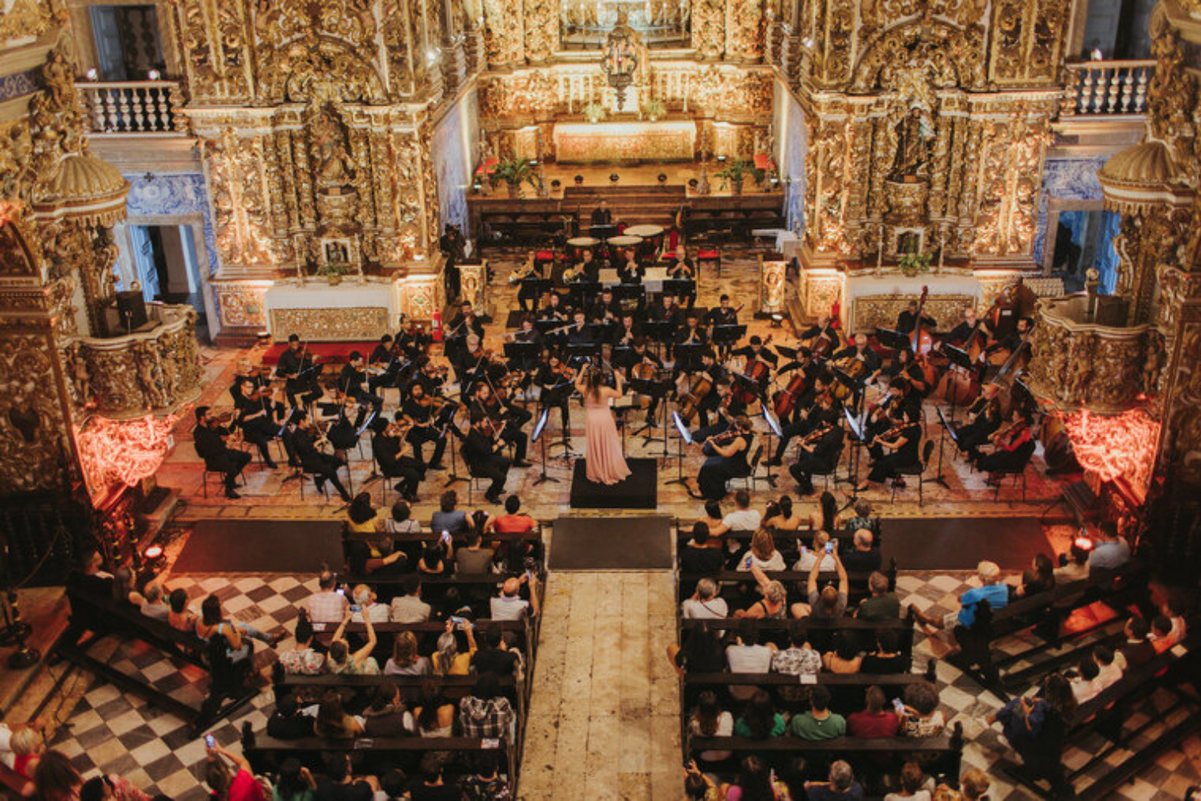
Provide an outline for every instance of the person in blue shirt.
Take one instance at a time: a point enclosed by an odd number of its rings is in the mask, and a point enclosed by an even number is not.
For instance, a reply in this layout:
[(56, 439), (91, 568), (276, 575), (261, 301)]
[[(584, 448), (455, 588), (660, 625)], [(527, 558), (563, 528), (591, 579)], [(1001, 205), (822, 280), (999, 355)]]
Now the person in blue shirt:
[[(1002, 608), (1008, 604), (1011, 588), (1001, 581), (1001, 571), (996, 563), (989, 561), (981, 561), (977, 567), (977, 575), (983, 586), (970, 589), (960, 596), (960, 609), (956, 616), (956, 623), (952, 633), (957, 644), (962, 647), (976, 620), (977, 610), (981, 601), (987, 601), (993, 611)], [(916, 608), (912, 608), (915, 619), (923, 625), (935, 628), (943, 628), (947, 625), (943, 619), (927, 616)]]
[(1100, 523), (1098, 527), (1099, 542), (1095, 545), (1088, 562), (1090, 571), (1101, 569), (1117, 569), (1124, 565), (1130, 558), (1130, 548), (1126, 541), (1119, 537), (1116, 524), (1112, 521), (1107, 520)]

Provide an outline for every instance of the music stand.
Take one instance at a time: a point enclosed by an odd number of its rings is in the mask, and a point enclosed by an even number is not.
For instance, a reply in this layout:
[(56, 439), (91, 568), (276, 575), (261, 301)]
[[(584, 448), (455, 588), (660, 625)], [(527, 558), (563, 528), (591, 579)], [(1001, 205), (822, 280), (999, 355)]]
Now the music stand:
[(782, 357), (790, 361), (796, 361), (798, 356), (798, 349), (780, 345), (775, 345), (774, 347), (776, 352)]
[(676, 478), (663, 482), (667, 485), (676, 484), (684, 485), (687, 489), (687, 481), (683, 473), (682, 466), (682, 448), (684, 444), (692, 445), (693, 441), (687, 425), (680, 416), (678, 411), (672, 411), (672, 420), (679, 435), (677, 451), (677, 458), (678, 474)]
[(590, 363), (598, 357), (601, 346), (599, 342), (590, 342), (588, 343), (571, 343), (567, 344), (568, 364), (571, 366), (576, 367), (582, 364)]
[[(662, 440), (663, 450), (661, 458), (667, 458), (669, 454), (667, 442), (667, 416), (668, 406), (666, 398), (675, 383), (669, 379), (663, 381), (638, 379), (631, 379), (629, 388), (635, 393), (657, 400), (663, 415), (663, 431)], [(648, 416), (647, 424), (633, 432), (636, 437), (646, 431), (650, 431), (644, 436), (644, 446), (659, 440), (659, 436), (654, 432), (656, 426)]]
[(912, 346), (910, 337), (898, 331), (881, 327), (877, 327), (875, 334), (878, 342), (885, 347), (892, 350), (911, 350)]
[(624, 312), (630, 309), (625, 305), (625, 301), (634, 301), (637, 308), (641, 308), (644, 304), (645, 300), (645, 288), (642, 284), (626, 283), (620, 283), (611, 287), (614, 298), (621, 306)]
[(617, 226), (612, 224), (602, 224), (600, 225), (590, 225), (589, 230), (589, 235), (594, 238), (606, 241), (617, 234)]
[(507, 360), (521, 364), (523, 368), (532, 361), (536, 362), (538, 358), (541, 346), (537, 343), (527, 342), (512, 342), (503, 344), (503, 351)]
[(662, 358), (664, 345), (671, 342), (674, 338), (676, 328), (676, 324), (670, 320), (662, 320), (658, 321), (649, 321), (644, 324), (644, 331), (647, 338), (656, 344), (656, 355)]
[[(457, 465), (458, 447), (449, 447), (451, 454), (451, 466), (444, 487), (449, 487), (459, 482), (465, 482), (470, 483), (469, 478), (462, 477), (457, 474)], [(439, 434), (439, 439), (443, 439), (451, 432), (460, 440), (466, 439), (461, 431), (455, 426), (453, 421), (459, 407), (457, 406), (451, 410)]]
[(701, 351), (704, 346), (700, 343), (679, 343), (675, 345), (675, 363), (680, 367), (681, 371), (689, 374), (697, 370), (700, 362), (700, 355)]
[(747, 326), (744, 324), (736, 324), (732, 325), (718, 325), (713, 327), (712, 333), (710, 339), (720, 352), (722, 349), (727, 351), (731, 349), (733, 344), (740, 340), (747, 333)]
[(673, 295), (680, 298), (691, 297), (694, 293), (694, 287), (695, 281), (692, 279), (670, 278), (665, 278), (662, 282), (662, 288), (661, 293), (665, 295)]
[[(779, 423), (766, 403), (762, 403), (762, 415), (768, 426), (767, 443), (767, 452), (772, 454), (771, 441), (773, 435), (777, 438), (782, 440), (784, 435), (783, 431)], [(766, 480), (770, 486), (776, 487), (775, 477), (772, 471), (770, 457), (767, 461), (767, 471)]]
[(521, 289), (526, 290), (526, 294), (532, 294), (533, 302), (533, 307), (532, 311), (536, 313), (540, 305), (540, 300), (544, 294), (550, 292), (552, 285), (552, 280), (535, 276), (528, 276), (520, 280)]
[[(972, 369), (972, 361), (970, 355), (963, 349), (948, 344), (943, 346), (941, 350), (947, 357), (950, 364), (950, 368), (957, 367), (963, 370), (970, 376)], [(948, 378), (947, 392), (951, 397), (951, 423), (955, 421), (957, 406), (956, 399), (957, 395), (950, 391), (950, 379)]]
[(853, 439), (853, 446), (848, 463), (848, 477), (842, 481), (851, 483), (852, 489), (850, 498), (843, 508), (851, 507), (858, 496), (859, 449), (866, 446), (865, 432), (856, 415), (852, 414), (850, 409), (843, 407), (843, 415)]
[(531, 434), (531, 443), (541, 443), (541, 462), (542, 464), (540, 476), (533, 482), (534, 487), (546, 482), (556, 483), (560, 483), (558, 479), (553, 478), (548, 475), (546, 465), (546, 441), (541, 436), (548, 420), (550, 411), (549, 407), (544, 407), (540, 416)]
[[(559, 407), (568, 403), (568, 398), (570, 391), (574, 386), (573, 380), (565, 379), (546, 390), (544, 390), (539, 400), (546, 410)], [(569, 439), (569, 430), (565, 428), (561, 432), (562, 437), (561, 441), (551, 443), (551, 447), (558, 445), (564, 447), (563, 457), (569, 459), (580, 455), (571, 450)]]

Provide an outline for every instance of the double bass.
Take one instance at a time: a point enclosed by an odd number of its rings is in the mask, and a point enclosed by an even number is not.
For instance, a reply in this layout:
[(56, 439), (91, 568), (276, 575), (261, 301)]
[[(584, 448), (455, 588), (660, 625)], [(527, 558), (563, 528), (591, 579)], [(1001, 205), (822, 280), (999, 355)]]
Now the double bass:
[(985, 319), (992, 316), (1002, 302), (1002, 297), (998, 296), (985, 314), (977, 317), (976, 323), (960, 346), (969, 356), (972, 369), (966, 370), (949, 368), (938, 388), (938, 395), (954, 405), (966, 405), (976, 398), (981, 390), (981, 380), (987, 365), (980, 362), (988, 344), (980, 333)]
[(910, 335), (910, 348), (915, 355), (929, 353), (934, 344), (932, 335), (924, 329), (922, 321), (924, 306), (929, 294), (928, 286), (923, 285), (916, 314), (916, 318), (914, 331)]

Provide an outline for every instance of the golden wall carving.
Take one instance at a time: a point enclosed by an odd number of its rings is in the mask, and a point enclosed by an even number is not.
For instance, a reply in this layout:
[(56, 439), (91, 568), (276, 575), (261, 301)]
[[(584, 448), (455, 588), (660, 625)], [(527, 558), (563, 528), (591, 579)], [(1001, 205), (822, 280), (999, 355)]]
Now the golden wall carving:
[(70, 473), (71, 447), (69, 440), (68, 411), (62, 404), (59, 390), (59, 365), (55, 356), (54, 337), (49, 329), (38, 330), (0, 330), (0, 480), (5, 492), (31, 492), (64, 486)]
[(721, 0), (696, 0), (692, 5), (692, 18), (691, 22), (692, 44), (702, 59), (710, 60), (719, 59), (725, 54), (726, 8), (726, 3)]
[(374, 340), (391, 331), (393, 324), (389, 319), (388, 309), (381, 307), (352, 307), (354, 308), (307, 309), (295, 308), (270, 310), (271, 330), (296, 333), (305, 341), (363, 341)]
[(813, 319), (830, 314), (833, 305), (841, 302), (846, 278), (843, 274), (832, 271), (819, 272), (802, 268), (800, 288), (800, 297), (806, 318)]
[(401, 313), (419, 320), (432, 320), (434, 310), (440, 308), (439, 295), (440, 282), (434, 276), (424, 277), (413, 276), (405, 279), (400, 288), (400, 307)]
[(11, 4), (6, 3), (0, 6), (7, 5), (7, 10), (0, 13), (0, 46), (14, 39), (23, 39), (27, 37), (39, 37), (50, 31), (54, 24), (55, 9), (52, 3), (45, 0), (11, 0)]
[(212, 286), (216, 296), (218, 310), (223, 327), (266, 329), (267, 324), (264, 302), (267, 287), (241, 285), (234, 282), (215, 282)]
[[(895, 329), (899, 314), (907, 308), (908, 302), (918, 302), (919, 295), (900, 294), (896, 295), (872, 295), (855, 297), (852, 315), (854, 330), (871, 332), (878, 328)], [(923, 314), (928, 315), (936, 321), (938, 330), (948, 330), (961, 320), (963, 309), (975, 302), (975, 298), (968, 295), (939, 295), (929, 295), (923, 308)]]

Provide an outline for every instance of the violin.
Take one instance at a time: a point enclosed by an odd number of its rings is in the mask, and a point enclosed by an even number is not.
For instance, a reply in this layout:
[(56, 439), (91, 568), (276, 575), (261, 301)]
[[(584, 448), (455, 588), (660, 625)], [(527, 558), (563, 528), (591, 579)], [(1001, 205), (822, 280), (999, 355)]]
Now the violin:
[(869, 446), (878, 443), (882, 440), (890, 440), (897, 436), (912, 424), (903, 422), (877, 435), (869, 442)]

